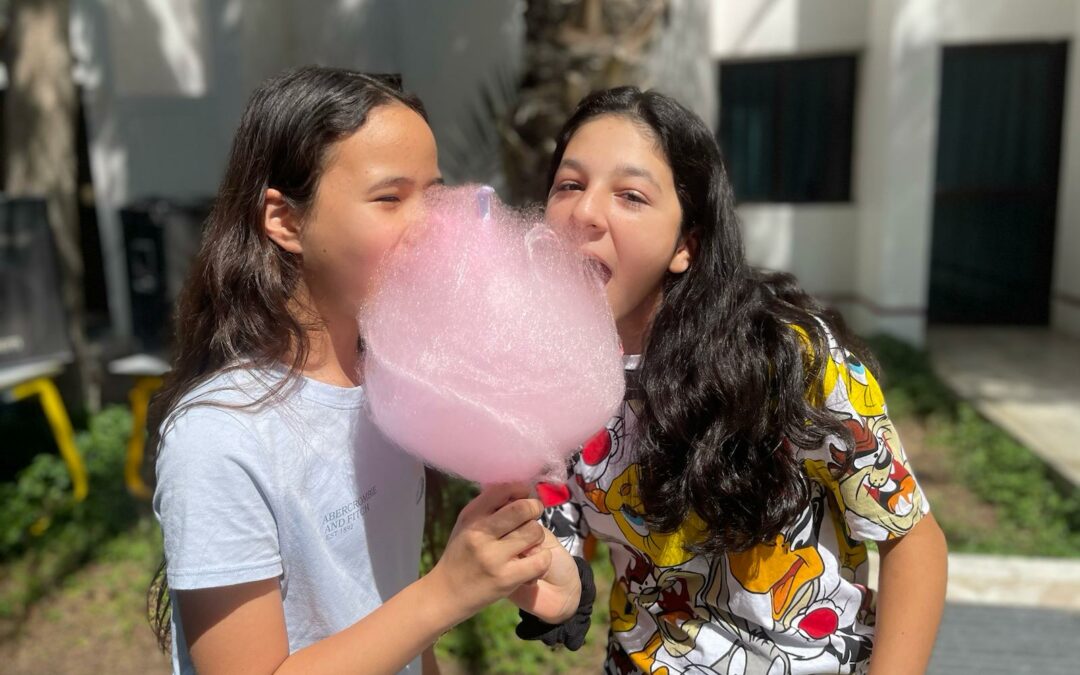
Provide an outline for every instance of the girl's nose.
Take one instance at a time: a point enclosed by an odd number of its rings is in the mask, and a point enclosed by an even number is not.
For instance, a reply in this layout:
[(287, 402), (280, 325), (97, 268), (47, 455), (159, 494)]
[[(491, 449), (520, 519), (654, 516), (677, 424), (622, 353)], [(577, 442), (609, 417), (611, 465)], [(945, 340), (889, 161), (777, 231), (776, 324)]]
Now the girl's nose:
[(576, 227), (590, 232), (595, 231), (602, 233), (607, 231), (606, 215), (602, 206), (600, 195), (590, 190), (583, 190), (575, 203), (571, 215), (571, 222)]

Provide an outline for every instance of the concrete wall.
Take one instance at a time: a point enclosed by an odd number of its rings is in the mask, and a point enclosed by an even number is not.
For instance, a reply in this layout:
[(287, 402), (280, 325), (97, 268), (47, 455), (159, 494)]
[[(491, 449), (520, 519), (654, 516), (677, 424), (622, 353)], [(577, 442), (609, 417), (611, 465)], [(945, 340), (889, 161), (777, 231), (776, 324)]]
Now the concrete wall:
[(944, 44), (966, 44), (982, 42), (1030, 41), (1068, 39), (1075, 34), (1075, 17), (1077, 5), (1076, 0), (915, 0), (916, 12), (921, 16), (934, 16), (939, 41)]
[(712, 18), (712, 45), (714, 55), (723, 58), (765, 57), (798, 53), (822, 53), (855, 51), (865, 46), (867, 30), (868, 2), (845, 0), (728, 0), (714, 3)]
[[(496, 78), (514, 78), (520, 66), (522, 27), (519, 3), (502, 0), (334, 0), (319, 4), (298, 0), (73, 0), (72, 39), (90, 129), (91, 157), (114, 323), (122, 334), (127, 328), (127, 294), (117, 207), (151, 194), (182, 199), (214, 194), (232, 134), (247, 97), (257, 83), (287, 67), (310, 62), (404, 74), (406, 85), (425, 100), (444, 155), (461, 146), (459, 129), (475, 112), (477, 91)], [(1080, 1), (1066, 0), (673, 0), (668, 29), (650, 59), (651, 85), (678, 97), (714, 126), (718, 124), (716, 61), (840, 53), (859, 55), (852, 202), (835, 204), (753, 204), (742, 209), (749, 254), (754, 263), (796, 272), (808, 290), (841, 307), (862, 332), (888, 331), (919, 343), (925, 334), (941, 45), (987, 42), (1073, 39), (1080, 31)], [(1053, 297), (1053, 325), (1080, 335), (1080, 72), (1076, 48), (1070, 49)]]
[(432, 127), (440, 143), (467, 119), (469, 105), (484, 82), (500, 71), (515, 79), (519, 67), (523, 25), (518, 4), (501, 0), (473, 0), (466, 4), (439, 0), (338, 0), (316, 3), (299, 0), (72, 0), (72, 42), (88, 120), (91, 159), (113, 324), (121, 335), (130, 329), (122, 237), (116, 209), (149, 195), (180, 199), (211, 197), (216, 191), (232, 136), (249, 94), (260, 82), (286, 68), (311, 63), (402, 74), (407, 88), (419, 94), (429, 109)]
[[(838, 305), (858, 330), (868, 333), (886, 331), (919, 344), (925, 337), (932, 218), (941, 51), (943, 45), (995, 42), (1073, 39), (1080, 31), (1080, 3), (1074, 0), (877, 0), (869, 3), (840, 0), (761, 0), (719, 3), (714, 7), (712, 49), (717, 60), (730, 60), (853, 52), (859, 55), (852, 204), (809, 205), (757, 204), (741, 208), (749, 254), (754, 263), (795, 271), (807, 289)], [(1075, 48), (1070, 55), (1053, 298), (1054, 326), (1080, 335), (1080, 137), (1080, 72)]]
[(929, 263), (940, 51), (935, 43), (935, 15), (932, 9), (913, 2), (892, 0), (872, 3), (869, 19), (868, 39), (859, 78), (860, 93), (854, 170), (859, 178), (859, 225), (856, 286), (852, 291), (859, 301), (851, 319), (858, 330), (868, 333), (884, 331), (921, 345), (924, 336)]
[[(1058, 215), (1058, 227), (1055, 248), (1054, 279), (1052, 299), (1052, 320), (1055, 327), (1062, 331), (1080, 337), (1080, 46), (1074, 40), (1069, 49), (1066, 91), (1066, 99)], [(1074, 36), (1080, 36), (1080, 7), (1077, 7), (1073, 18)]]
[[(756, 265), (794, 272), (809, 291), (840, 308), (851, 318), (859, 301), (856, 292), (860, 210), (864, 182), (853, 166), (852, 202), (802, 205), (777, 203), (759, 203), (744, 205), (740, 210), (749, 259)], [(867, 45), (869, 3), (841, 0), (761, 0), (750, 2), (715, 2), (711, 19), (713, 56), (718, 62), (826, 54), (863, 54)], [(856, 112), (862, 109), (863, 86), (857, 90)], [(723, 101), (719, 101), (717, 123), (723, 111)], [(855, 153), (860, 149), (856, 136)]]

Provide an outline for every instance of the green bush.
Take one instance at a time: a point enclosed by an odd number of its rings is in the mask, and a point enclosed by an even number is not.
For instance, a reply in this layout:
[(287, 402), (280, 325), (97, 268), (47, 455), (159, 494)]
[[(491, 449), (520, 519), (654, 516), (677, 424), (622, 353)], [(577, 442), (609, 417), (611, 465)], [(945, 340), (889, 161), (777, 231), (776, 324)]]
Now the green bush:
[(987, 533), (956, 533), (953, 538), (958, 545), (984, 551), (1059, 556), (1080, 556), (1080, 490), (1058, 481), (1045, 464), (1027, 449), (1004, 432), (984, 419), (968, 404), (960, 403), (947, 423), (937, 422), (934, 438), (937, 443), (950, 448), (957, 461), (957, 475), (976, 495), (998, 508), (998, 531)]
[(126, 444), (131, 426), (131, 416), (126, 408), (114, 406), (89, 419), (89, 429), (76, 433), (76, 444), (82, 455), (88, 475), (89, 492), (85, 501), (75, 502), (72, 496), (70, 475), (64, 462), (57, 453), (44, 453), (36, 455), (27, 467), (18, 473), (14, 482), (0, 484), (0, 560), (18, 555), (33, 547), (53, 546), (58, 537), (64, 539), (76, 538), (81, 539), (104, 537), (122, 530), (134, 521), (137, 509), (133, 499), (127, 494), (123, 479)]
[(17, 614), (96, 553), (98, 549), (135, 524), (144, 508), (127, 493), (123, 477), (126, 446), (131, 424), (130, 412), (125, 408), (115, 405), (89, 419), (88, 429), (76, 433), (76, 443), (83, 457), (88, 474), (89, 492), (85, 501), (76, 502), (72, 496), (70, 476), (62, 459), (54, 452), (39, 453), (10, 482), (0, 483), (0, 566), (12, 583), (0, 586), (0, 617)]
[(876, 373), (886, 394), (890, 414), (900, 416), (911, 415), (924, 418), (936, 413), (953, 413), (958, 400), (950, 388), (937, 376), (927, 353), (891, 336), (877, 335), (866, 341), (880, 363), (882, 372)]
[(953, 549), (1003, 554), (1080, 556), (1080, 490), (1059, 479), (1037, 456), (998, 427), (984, 418), (969, 404), (958, 399), (935, 373), (928, 354), (894, 338), (877, 336), (867, 341), (882, 365), (882, 378), (891, 416), (898, 418), (912, 415), (926, 425), (932, 446), (947, 454), (954, 480), (963, 484), (980, 499), (994, 507), (997, 518), (996, 526), (990, 531), (976, 531), (952, 525), (947, 518), (940, 519)]

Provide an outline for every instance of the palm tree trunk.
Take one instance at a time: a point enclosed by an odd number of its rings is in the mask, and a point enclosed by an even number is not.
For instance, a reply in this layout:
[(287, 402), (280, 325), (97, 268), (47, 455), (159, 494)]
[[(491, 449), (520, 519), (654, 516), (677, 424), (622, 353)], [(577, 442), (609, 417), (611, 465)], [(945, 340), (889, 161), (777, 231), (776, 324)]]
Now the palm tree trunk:
[(35, 196), (46, 198), (50, 223), (59, 259), (62, 293), (83, 403), (92, 409), (97, 407), (97, 370), (90, 356), (84, 329), (83, 272), (76, 194), (77, 166), (75, 124), (77, 104), (68, 36), (69, 0), (11, 0), (8, 28), (6, 62), (9, 82), (6, 97), (4, 138), (6, 150), (4, 190), (13, 196)]
[(526, 42), (525, 66), (519, 97), (503, 124), (504, 158), (511, 201), (518, 204), (544, 200), (547, 163), (554, 148), (556, 134), (579, 100), (592, 90), (624, 85), (644, 86), (646, 80), (648, 51), (665, 23), (670, 0), (582, 0), (573, 4), (560, 0), (529, 0), (525, 6)]

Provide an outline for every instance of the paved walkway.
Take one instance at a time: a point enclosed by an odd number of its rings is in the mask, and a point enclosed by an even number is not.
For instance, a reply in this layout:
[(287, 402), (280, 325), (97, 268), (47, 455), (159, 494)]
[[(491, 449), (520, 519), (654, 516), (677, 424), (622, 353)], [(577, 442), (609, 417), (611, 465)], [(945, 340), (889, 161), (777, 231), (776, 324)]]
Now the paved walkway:
[(948, 603), (928, 671), (928, 675), (1077, 675), (1080, 671), (1077, 653), (1080, 640), (1080, 613), (1056, 610)]
[(1080, 340), (1039, 328), (963, 327), (935, 327), (928, 332), (928, 347), (936, 371), (959, 395), (968, 400), (984, 415), (1007, 431), (1039, 455), (1058, 473), (1075, 486), (1080, 487)]
[[(1076, 675), (1080, 670), (1077, 652), (1080, 648), (1080, 560), (951, 554), (949, 558), (949, 577), (945, 611), (927, 675)], [(871, 551), (870, 580), (878, 579), (878, 558)]]
[[(1080, 670), (1080, 560), (966, 555), (950, 554), (947, 605), (930, 668), (929, 675), (1076, 675)], [(928, 333), (928, 346), (936, 371), (958, 394), (973, 404), (980, 412), (1034, 451), (1057, 473), (1080, 489), (1080, 341), (1045, 329), (984, 327), (937, 328)]]

